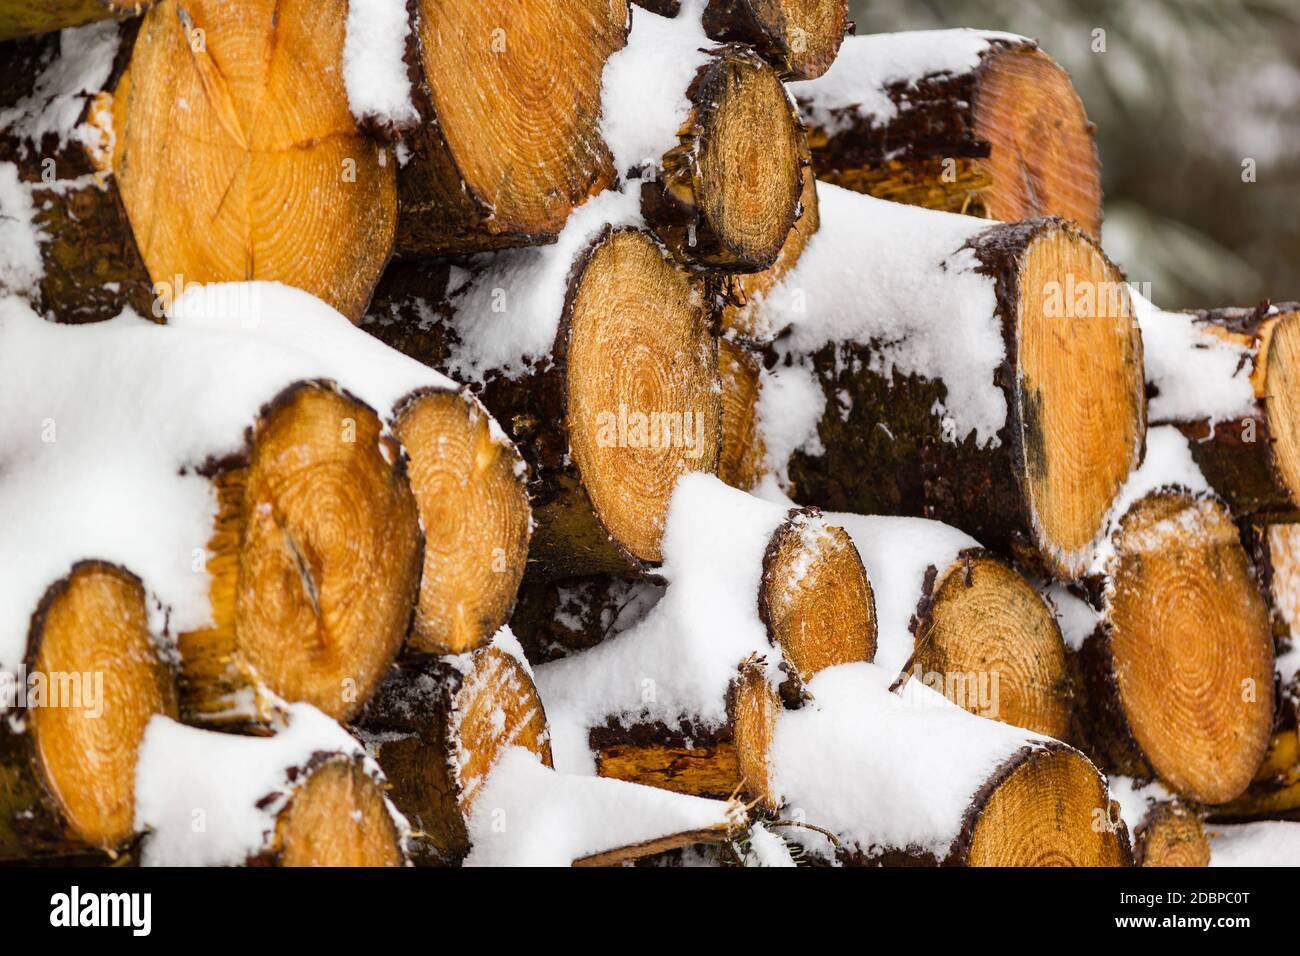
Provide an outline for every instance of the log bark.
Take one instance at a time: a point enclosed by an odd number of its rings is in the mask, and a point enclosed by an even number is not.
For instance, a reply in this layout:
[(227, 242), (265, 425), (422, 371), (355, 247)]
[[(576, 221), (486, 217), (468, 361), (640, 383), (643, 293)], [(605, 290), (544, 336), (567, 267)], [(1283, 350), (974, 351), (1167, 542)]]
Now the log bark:
[[(1066, 72), (1031, 40), (962, 30), (856, 36), (845, 43), (833, 70), (820, 82), (795, 84), (792, 88), (808, 124), (815, 168), (820, 179), (881, 198), (1007, 222), (1055, 214), (1074, 221), (1088, 236), (1099, 239), (1102, 217), (1100, 167), (1091, 124)], [(923, 70), (908, 71), (908, 60), (924, 64)]]
[(137, 16), (149, 7), (153, 0), (6, 0), (0, 7), (0, 42), (37, 34), (49, 33), (106, 19), (119, 19)]
[(663, 586), (646, 579), (602, 574), (552, 581), (525, 574), (510, 621), (511, 627), (531, 663), (541, 664), (571, 656), (592, 647), (638, 622), (663, 594)]
[(1137, 498), (1115, 525), (1112, 554), (1105, 560), (1102, 579), (1092, 581), (1092, 601), (1102, 610), (1099, 626), (1080, 646), (1079, 661), (1083, 692), (1078, 735), (1094, 760), (1107, 771), (1145, 779), (1157, 777), (1177, 794), (1195, 803), (1220, 804), (1233, 800), (1247, 787), (1264, 757), (1274, 719), (1274, 650), (1267, 612), (1226, 506), (1212, 495), (1161, 486)]
[(151, 278), (179, 295), (173, 285), (254, 279), (277, 280), (313, 293), (353, 320), (359, 319), (392, 248), (397, 213), (396, 164), (391, 148), (375, 144), (358, 129), (349, 109), (341, 67), (346, 15), (346, 0), (325, 3), (259, 1), (235, 4), (165, 0), (153, 7), (143, 20), (126, 71), (114, 89), (112, 170), (141, 256)]
[(1196, 810), (1176, 799), (1154, 803), (1132, 830), (1135, 865), (1146, 867), (1204, 867), (1210, 864), (1210, 843), (1201, 817)]
[(83, 561), (50, 588), (33, 615), (23, 669), (6, 673), (0, 707), (0, 857), (6, 860), (93, 851), (114, 858), (135, 837), (134, 796), (137, 752), (147, 724), (154, 714), (176, 715), (177, 707), (174, 666), (165, 659), (149, 630), (144, 590), (136, 576), (105, 562)]
[[(713, 297), (703, 282), (673, 266), (648, 234), (614, 223), (544, 249), (509, 251), (466, 277), (460, 270), (399, 266), (390, 271), (367, 321), (367, 330), (420, 361), (472, 380), (482, 402), (519, 446), (530, 468), (530, 490), (537, 526), (529, 559), (539, 572), (554, 578), (604, 571), (640, 570), (658, 564), (663, 523), (674, 483), (682, 473), (717, 470), (719, 407)], [(518, 334), (502, 352), (503, 330), (526, 320), (534, 332)], [(520, 354), (513, 346), (532, 335), (538, 354)]]
[[(806, 80), (822, 75), (831, 65), (846, 34), (853, 31), (846, 0), (709, 0), (701, 12), (701, 23), (707, 35), (716, 41), (745, 43), (754, 47), (772, 66), (780, 71), (783, 79)], [(666, 17), (676, 17), (682, 8), (681, 0), (636, 0), (638, 5)]]
[[(1082, 571), (1120, 487), (1141, 457), (1145, 424), (1141, 342), (1121, 274), (1077, 228), (1056, 218), (989, 227), (964, 217), (904, 208), (821, 184), (819, 239), (761, 302), (756, 322), (774, 342), (772, 365), (808, 370), (827, 399), (817, 433), (820, 455), (798, 450), (789, 460), (794, 499), (838, 511), (930, 517), (951, 524), (1042, 575), (1068, 578)], [(927, 296), (919, 300), (911, 276), (890, 262), (925, 270)]]
[[(1300, 344), (1300, 303), (1264, 304), (1256, 308), (1167, 313), (1142, 302), (1139, 309), (1145, 339), (1152, 343), (1148, 378), (1153, 424), (1174, 424), (1188, 437), (1194, 458), (1208, 481), (1239, 516), (1265, 516), (1284, 521), (1293, 518), (1300, 507), (1300, 437), (1295, 408), (1300, 407), (1300, 375), (1293, 369)], [(1198, 395), (1201, 400), (1188, 402), (1187, 395)]]

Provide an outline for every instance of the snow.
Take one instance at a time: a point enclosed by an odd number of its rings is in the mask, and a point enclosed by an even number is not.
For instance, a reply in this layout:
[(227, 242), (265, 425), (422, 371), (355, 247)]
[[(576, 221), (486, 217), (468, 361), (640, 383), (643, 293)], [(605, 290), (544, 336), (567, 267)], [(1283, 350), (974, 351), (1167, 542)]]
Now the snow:
[(1076, 651), (1080, 650), (1085, 642), (1095, 631), (1101, 619), (1101, 615), (1085, 601), (1069, 591), (1065, 585), (1057, 583), (1048, 586), (1046, 596), (1051, 603), (1066, 646)]
[(1261, 821), (1252, 823), (1229, 825), (1213, 825), (1206, 829), (1211, 843), (1211, 867), (1270, 866), (1300, 866), (1300, 822)]
[(900, 109), (888, 93), (891, 87), (901, 85), (905, 103), (908, 87), (914, 88), (919, 79), (937, 74), (959, 75), (974, 69), (996, 40), (1014, 43), (1034, 42), (1014, 34), (963, 29), (906, 32), (846, 37), (831, 68), (817, 79), (787, 85), (803, 110), (805, 121), (834, 135), (860, 123), (883, 124), (896, 117)]
[(411, 31), (406, 0), (348, 0), (345, 41), (343, 51), (343, 76), (350, 109), (358, 123), (371, 123), (393, 128), (407, 128), (418, 124), (420, 117), (411, 100), (411, 87), (405, 59), (408, 37)]
[(616, 780), (556, 772), (544, 766), (533, 753), (518, 747), (509, 749), (495, 765), (475, 803), (467, 825), (472, 848), (465, 866), (567, 866), (584, 857), (691, 830), (732, 830), (744, 817), (739, 804), (673, 793), (669, 791)]
[(783, 523), (789, 510), (727, 486), (711, 475), (687, 474), (679, 480), (670, 505), (663, 542), (662, 575), (669, 584), (663, 597), (638, 624), (575, 656), (536, 667), (537, 685), (552, 727), (557, 768), (579, 772), (591, 766), (586, 732), (611, 718), (624, 726), (660, 721), (673, 728), (685, 723), (702, 731), (721, 729), (726, 723), (726, 693), (741, 663), (753, 655), (766, 655), (769, 677), (776, 681), (780, 652), (769, 641), (757, 611), (764, 552), (774, 531)]
[(555, 243), (546, 246), (509, 250), (476, 258), (472, 278), (449, 292), (454, 311), (450, 324), (460, 344), (449, 360), (450, 372), (465, 381), (481, 381), (493, 370), (514, 379), (528, 372), (534, 362), (547, 360), (555, 343), (571, 270), (582, 252), (606, 226), (641, 225), (639, 198), (632, 194), (607, 190), (574, 209)]
[(616, 171), (622, 176), (639, 167), (658, 170), (662, 154), (678, 144), (677, 130), (687, 121), (691, 106), (686, 93), (698, 70), (710, 59), (704, 51), (718, 46), (704, 34), (700, 19), (704, 5), (703, 0), (683, 0), (676, 18), (666, 18), (639, 7), (632, 14), (632, 26), (626, 46), (609, 57), (602, 73), (602, 101), (599, 131), (612, 155)]
[[(328, 717), (308, 704), (285, 705), (285, 722), (272, 737), (241, 736), (189, 727), (159, 714), (149, 722), (139, 752), (136, 773), (135, 829), (148, 832), (143, 842), (141, 861), (145, 866), (238, 866), (271, 845), (278, 813), (286, 807), (302, 777), (292, 781), (289, 774), (304, 767), (318, 754), (340, 754), (364, 762), (368, 774), (383, 783), (378, 766), (366, 756), (361, 744)], [(405, 833), (407, 822), (389, 805), (400, 832)]]
[(746, 867), (793, 867), (797, 865), (791, 855), (789, 849), (781, 838), (760, 823), (755, 823), (749, 833), (749, 846), (743, 862)]
[(870, 369), (886, 377), (895, 371), (944, 381), (948, 398), (935, 410), (953, 420), (952, 440), (961, 441), (973, 430), (980, 445), (996, 445), (1007, 414), (1005, 395), (994, 381), (995, 369), (1005, 358), (1005, 348), (997, 315), (994, 280), (977, 272), (979, 262), (966, 243), (995, 224), (988, 221), (883, 201), (825, 183), (817, 183), (821, 222), (796, 264), (754, 309), (763, 334), (771, 336), (790, 330), (775, 346), (795, 360), (829, 343), (854, 342), (870, 346)]
[(788, 484), (788, 462), (795, 451), (803, 451), (812, 456), (824, 454), (817, 429), (825, 410), (826, 402), (824, 393), (813, 371), (801, 364), (761, 371), (756, 413), (764, 447), (763, 471), (772, 473), (783, 486)]
[(8, 109), (0, 110), (0, 129), (24, 141), (21, 150), (40, 149), (45, 136), (52, 134), (59, 150), (78, 137), (77, 127), (89, 98), (101, 90), (108, 81), (119, 46), (119, 27), (115, 21), (107, 20), (85, 26), (61, 30), (59, 38), (59, 55), (46, 65), (35, 81), (32, 93)]
[(23, 659), (30, 616), (46, 589), (80, 560), (94, 558), (119, 564), (143, 579), (155, 634), (176, 634), (210, 624), (206, 554), (217, 503), (210, 482), (195, 470), (206, 463), (244, 450), (246, 433), (262, 407), (293, 382), (330, 378), (384, 416), (413, 390), (454, 388), (452, 381), (383, 345), (308, 293), (269, 282), (190, 287), (173, 307), (170, 325), (150, 323), (130, 313), (93, 325), (69, 326), (44, 321), (18, 298), (0, 298), (0, 405), (9, 410), (0, 419), (0, 456), (6, 480), (0, 483), (0, 567), (0, 668), (15, 668)]
[(1120, 816), (1127, 827), (1131, 838), (1137, 827), (1142, 824), (1147, 814), (1156, 803), (1169, 802), (1177, 797), (1157, 781), (1140, 783), (1129, 777), (1114, 776), (1109, 778), (1110, 797), (1120, 805)]
[(0, 289), (23, 295), (34, 295), (45, 273), (39, 244), (47, 237), (34, 223), (36, 213), (29, 186), (19, 180), (17, 166), (8, 162), (0, 162)]
[(1161, 311), (1134, 289), (1129, 289), (1142, 333), (1146, 381), (1158, 390), (1147, 408), (1151, 422), (1177, 422), (1205, 420), (1212, 424), (1252, 416), (1257, 409), (1251, 378), (1254, 362), (1253, 351), (1203, 330), (1193, 314)]
[(874, 664), (855, 663), (826, 668), (806, 685), (814, 700), (799, 710), (779, 713), (769, 761), (772, 784), (788, 806), (785, 814), (831, 830), (852, 847), (867, 854), (895, 848), (926, 852), (943, 859), (958, 835), (966, 811), (977, 791), (1003, 764), (1026, 747), (1042, 747), (1047, 738), (967, 713), (918, 681), (907, 681), (896, 695), (887, 689), (898, 672)]

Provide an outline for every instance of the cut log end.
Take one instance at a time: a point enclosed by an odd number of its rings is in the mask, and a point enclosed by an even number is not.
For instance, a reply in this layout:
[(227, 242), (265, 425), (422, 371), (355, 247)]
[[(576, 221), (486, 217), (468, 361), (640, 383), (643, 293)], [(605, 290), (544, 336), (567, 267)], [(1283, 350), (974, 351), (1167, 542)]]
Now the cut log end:
[(117, 19), (140, 15), (154, 0), (18, 0), (0, 4), (0, 41), (77, 27), (107, 19)]
[(98, 562), (85, 562), (54, 590), (35, 618), (30, 671), (44, 675), (51, 690), (66, 678), (102, 681), (100, 700), (91, 701), (92, 687), (83, 685), (79, 707), (51, 701), (27, 709), (28, 729), (39, 774), (69, 837), (78, 843), (112, 851), (122, 845), (133, 833), (136, 756), (146, 725), (155, 714), (177, 715), (175, 678), (170, 666), (161, 660), (148, 628), (144, 591), (138, 579), (116, 567)]
[(425, 394), (404, 405), (394, 428), (410, 457), (407, 471), (425, 532), (423, 576), (413, 629), (407, 645), (414, 651), (455, 655), (486, 644), (508, 618), (526, 563), (530, 530), (530, 511), (522, 475), (522, 461), (513, 446), (494, 437), (489, 417), (478, 403), (458, 392)]
[(1148, 496), (1130, 510), (1117, 533), (1108, 589), (1109, 650), (1116, 692), (1134, 742), (1157, 775), (1177, 792), (1199, 803), (1223, 803), (1244, 791), (1265, 754), (1273, 721), (1273, 642), (1268, 616), (1228, 511), (1212, 499), (1168, 492)]
[(857, 549), (842, 528), (828, 527), (818, 515), (801, 510), (794, 513), (773, 535), (765, 555), (759, 599), (760, 614), (774, 643), (782, 649), (783, 656), (805, 683), (822, 669), (839, 664), (873, 660), (876, 648), (877, 626), (873, 593)]
[(989, 182), (979, 195), (987, 216), (1002, 221), (1018, 221), (1044, 215), (1058, 215), (1071, 220), (1095, 239), (1101, 237), (1102, 191), (1092, 129), (1080, 99), (1064, 69), (1037, 48), (1012, 47), (985, 58), (974, 103), (975, 137), (990, 144), (989, 157), (976, 161)]
[(844, 0), (713, 0), (703, 14), (704, 29), (715, 39), (750, 43), (757, 47), (769, 61), (779, 68), (787, 79), (800, 80), (815, 79), (829, 69), (849, 28), (848, 5)]
[(276, 839), (278, 864), (287, 867), (400, 867), (405, 861), (400, 836), (379, 784), (353, 759), (340, 758), (327, 761), (313, 771), (278, 818)]
[(1177, 801), (1165, 801), (1153, 807), (1135, 831), (1133, 835), (1135, 864), (1145, 867), (1204, 867), (1210, 864), (1211, 846), (1201, 818), (1194, 812)]
[(253, 279), (277, 280), (312, 293), (358, 322), (392, 247), (396, 218), (396, 162), (358, 130), (348, 107), (341, 69), (347, 3), (259, 0), (237, 3), (163, 0), (146, 16), (133, 49), (128, 81), (119, 85), (120, 113), (114, 167), (124, 206), (147, 270), (156, 284), (199, 283)]
[(1265, 406), (1275, 462), (1293, 506), (1300, 509), (1300, 313), (1294, 312), (1281, 317), (1273, 327), (1267, 350)]
[(780, 703), (775, 691), (769, 684), (761, 667), (748, 662), (742, 666), (733, 701), (733, 739), (739, 777), (738, 788), (767, 811), (776, 812), (780, 804), (780, 796), (773, 789), (769, 761)]
[(719, 339), (718, 364), (721, 386), (721, 400), (722, 430), (718, 477), (726, 483), (742, 490), (750, 490), (758, 484), (764, 473), (765, 446), (762, 438), (757, 406), (759, 396), (761, 367), (759, 356), (730, 339)]
[(1067, 578), (1081, 574), (1117, 494), (1142, 454), (1146, 412), (1141, 340), (1123, 277), (1094, 244), (1065, 226), (1043, 229), (1030, 243), (1020, 262), (1017, 342), (1018, 380), (1015, 392), (1018, 409), (1021, 480), (1037, 548), (1050, 572)]
[[(1066, 652), (1060, 629), (1050, 608), (1031, 584), (999, 559), (983, 554), (962, 558), (941, 574), (918, 626), (915, 666), (920, 671), (945, 675), (945, 688), (950, 680), (962, 680), (956, 703), (976, 714), (1061, 739), (1069, 729)], [(979, 683), (987, 679), (987, 694)]]
[(309, 702), (336, 719), (350, 719), (373, 691), (405, 638), (420, 577), (420, 534), (417, 507), (403, 472), (400, 453), (372, 411), (331, 389), (307, 383), (290, 389), (272, 404), (256, 427), (249, 464), (218, 473), (221, 512), (210, 548), (214, 628), (181, 635), (186, 717), (200, 722), (266, 719), (262, 688), (285, 700)]
[(732, 271), (753, 272), (772, 266), (796, 218), (801, 184), (802, 131), (794, 107), (774, 71), (749, 51), (729, 47), (700, 72), (687, 94), (694, 105), (690, 119), (679, 134), (682, 143), (663, 156), (663, 184), (650, 183), (642, 196), (661, 197), (646, 204), (649, 218), (677, 261)]
[(1090, 762), (1076, 751), (1054, 746), (1024, 754), (1007, 773), (991, 783), (990, 791), (968, 820), (969, 844), (964, 862), (974, 866), (1121, 866), (1129, 864), (1129, 847), (1121, 829), (1095, 824), (1110, 811), (1106, 783)]
[(592, 248), (571, 293), (566, 316), (567, 420), (570, 451), (598, 520), (615, 543), (637, 562), (661, 561), (660, 542), (673, 489), (680, 475), (692, 471), (716, 472), (721, 440), (716, 343), (711, 333), (712, 305), (699, 282), (671, 265), (651, 238), (633, 230), (614, 230)]

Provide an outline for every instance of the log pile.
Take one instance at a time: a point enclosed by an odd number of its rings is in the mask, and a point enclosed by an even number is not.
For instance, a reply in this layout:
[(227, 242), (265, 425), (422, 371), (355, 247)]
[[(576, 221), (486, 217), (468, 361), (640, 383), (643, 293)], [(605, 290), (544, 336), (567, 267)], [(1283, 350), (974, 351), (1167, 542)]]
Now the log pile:
[(1300, 306), (1166, 313), (1136, 293), (1102, 249), (1099, 162), (1084, 108), (1066, 73), (1030, 38), (968, 30), (850, 37), (845, 0), (257, 0), (0, 3), (0, 562), (0, 861), (98, 860), (158, 865), (620, 865), (683, 853), (747, 865), (791, 859), (837, 865), (1187, 866), (1247, 857), (1246, 842), (1300, 811), (1300, 523), (1300, 378), (1291, 370)]

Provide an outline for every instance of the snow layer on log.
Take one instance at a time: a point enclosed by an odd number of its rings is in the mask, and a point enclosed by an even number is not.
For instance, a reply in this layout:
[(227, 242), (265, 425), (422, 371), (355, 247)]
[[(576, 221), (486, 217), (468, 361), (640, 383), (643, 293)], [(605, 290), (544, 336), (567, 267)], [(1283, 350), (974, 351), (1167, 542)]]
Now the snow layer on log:
[(893, 371), (943, 380), (948, 396), (943, 409), (955, 426), (953, 436), (958, 442), (973, 430), (980, 445), (996, 444), (1007, 415), (1006, 399), (994, 381), (995, 369), (1005, 358), (1005, 346), (996, 313), (995, 282), (979, 272), (980, 263), (967, 243), (994, 223), (982, 220), (883, 201), (825, 183), (817, 183), (821, 223), (793, 269), (771, 290), (758, 311), (766, 332), (774, 334), (788, 328), (791, 333), (777, 343), (778, 348), (798, 354), (811, 352), (828, 343), (851, 341), (871, 346), (871, 368), (886, 377)]
[(1252, 416), (1256, 409), (1256, 400), (1251, 381), (1253, 362), (1248, 349), (1202, 330), (1193, 314), (1165, 311), (1157, 308), (1134, 289), (1129, 289), (1142, 333), (1146, 380), (1156, 391), (1148, 407), (1149, 419), (1154, 422), (1206, 421), (1211, 424)]
[(1272, 821), (1262, 821), (1251, 823), (1213, 826), (1207, 830), (1211, 846), (1211, 867), (1267, 866), (1300, 866), (1300, 822)]
[[(924, 77), (939, 74), (959, 75), (973, 70), (995, 42), (1032, 43), (1029, 39), (1013, 34), (963, 28), (870, 35), (845, 38), (833, 66), (822, 76), (814, 80), (791, 83), (787, 86), (800, 104), (807, 121), (832, 135), (852, 127), (856, 122), (886, 123), (899, 114), (899, 98), (905, 102), (908, 88)], [(896, 97), (890, 95), (891, 88), (897, 88)]]
[(667, 18), (638, 7), (632, 13), (632, 26), (626, 46), (608, 58), (602, 76), (602, 111), (599, 131), (613, 157), (616, 170), (621, 176), (640, 166), (657, 167), (663, 154), (678, 144), (677, 133), (689, 116), (691, 105), (686, 93), (698, 70), (709, 61), (705, 51), (718, 46), (705, 35), (700, 20), (706, 0), (684, 0), (676, 17)]
[(1111, 798), (1120, 805), (1120, 817), (1132, 835), (1154, 805), (1176, 799), (1176, 795), (1169, 791), (1158, 781), (1139, 783), (1130, 777), (1120, 776), (1110, 776), (1108, 781)]
[(210, 624), (206, 554), (217, 506), (212, 486), (197, 469), (245, 449), (246, 433), (264, 406), (295, 381), (331, 379), (386, 417), (403, 397), (421, 388), (454, 389), (452, 381), (383, 345), (319, 300), (302, 291), (270, 282), (191, 287), (174, 307), (169, 325), (158, 325), (128, 313), (108, 322), (69, 327), (43, 320), (17, 298), (0, 299), (0, 407), (0, 455), (5, 462), (5, 481), (0, 483), (0, 567), (0, 667), (15, 668), (23, 658), (31, 614), (47, 588), (80, 560), (94, 558), (122, 565), (140, 577), (151, 599), (151, 627), (156, 633), (189, 631)]
[[(138, 831), (151, 831), (144, 840), (141, 861), (145, 866), (239, 866), (268, 847), (275, 831), (276, 819), (292, 795), (293, 781), (288, 774), (301, 770), (319, 754), (340, 754), (364, 759), (367, 773), (381, 781), (380, 767), (366, 756), (363, 746), (335, 722), (309, 704), (286, 705), (284, 726), (272, 737), (239, 736), (190, 727), (160, 715), (151, 720), (141, 744), (137, 763), (135, 826)], [(408, 830), (405, 819), (389, 804), (389, 811), (402, 834)], [(205, 826), (196, 830), (194, 811), (203, 810)]]
[(23, 295), (33, 295), (45, 273), (40, 244), (46, 238), (40, 228), (33, 224), (36, 213), (30, 186), (19, 179), (17, 167), (12, 163), (0, 161), (0, 289)]
[(726, 694), (741, 662), (754, 655), (766, 656), (772, 682), (779, 682), (780, 651), (770, 643), (757, 609), (764, 555), (773, 533), (787, 517), (788, 509), (726, 486), (712, 475), (688, 474), (679, 480), (672, 499), (663, 540), (664, 561), (660, 572), (669, 584), (664, 596), (637, 625), (578, 655), (542, 665), (536, 669), (538, 688), (556, 737), (556, 768), (579, 771), (591, 766), (585, 732), (611, 718), (625, 726), (661, 721), (671, 727), (684, 721), (705, 731), (726, 726)]
[(1046, 590), (1046, 595), (1052, 606), (1066, 646), (1076, 651), (1082, 648), (1084, 641), (1093, 634), (1101, 620), (1101, 615), (1085, 601), (1068, 590), (1066, 586), (1058, 583), (1049, 586)]
[(969, 714), (918, 681), (910, 680), (896, 694), (887, 690), (898, 673), (875, 664), (859, 663), (827, 668), (807, 684), (813, 700), (801, 709), (779, 714), (770, 756), (773, 785), (786, 804), (866, 854), (889, 849), (906, 849), (946, 857), (980, 788), (1019, 750), (1049, 743), (1048, 738)]
[(451, 323), (460, 344), (449, 359), (450, 372), (466, 380), (481, 381), (493, 370), (514, 379), (528, 372), (533, 362), (548, 359), (556, 340), (572, 268), (584, 249), (606, 226), (641, 225), (639, 197), (612, 189), (596, 196), (574, 210), (554, 244), (511, 250), (477, 258), (471, 267), (471, 276), (457, 287), (449, 288), (454, 314)]
[(411, 100), (411, 86), (405, 58), (408, 37), (411, 29), (406, 0), (348, 0), (345, 41), (343, 51), (343, 76), (350, 110), (358, 123), (392, 129), (409, 127), (419, 122), (419, 116)]
[(704, 830), (725, 832), (737, 823), (738, 804), (673, 793), (666, 790), (616, 780), (557, 772), (543, 765), (534, 754), (518, 746), (507, 751), (496, 764), (475, 803), (468, 826), (472, 849), (465, 861), (465, 866), (567, 866), (581, 858), (678, 834)]
[(782, 487), (788, 484), (788, 464), (795, 451), (803, 451), (814, 457), (824, 453), (817, 429), (827, 406), (825, 394), (812, 370), (800, 365), (761, 370), (756, 412), (759, 424), (758, 434), (762, 436), (765, 472), (771, 473)]

